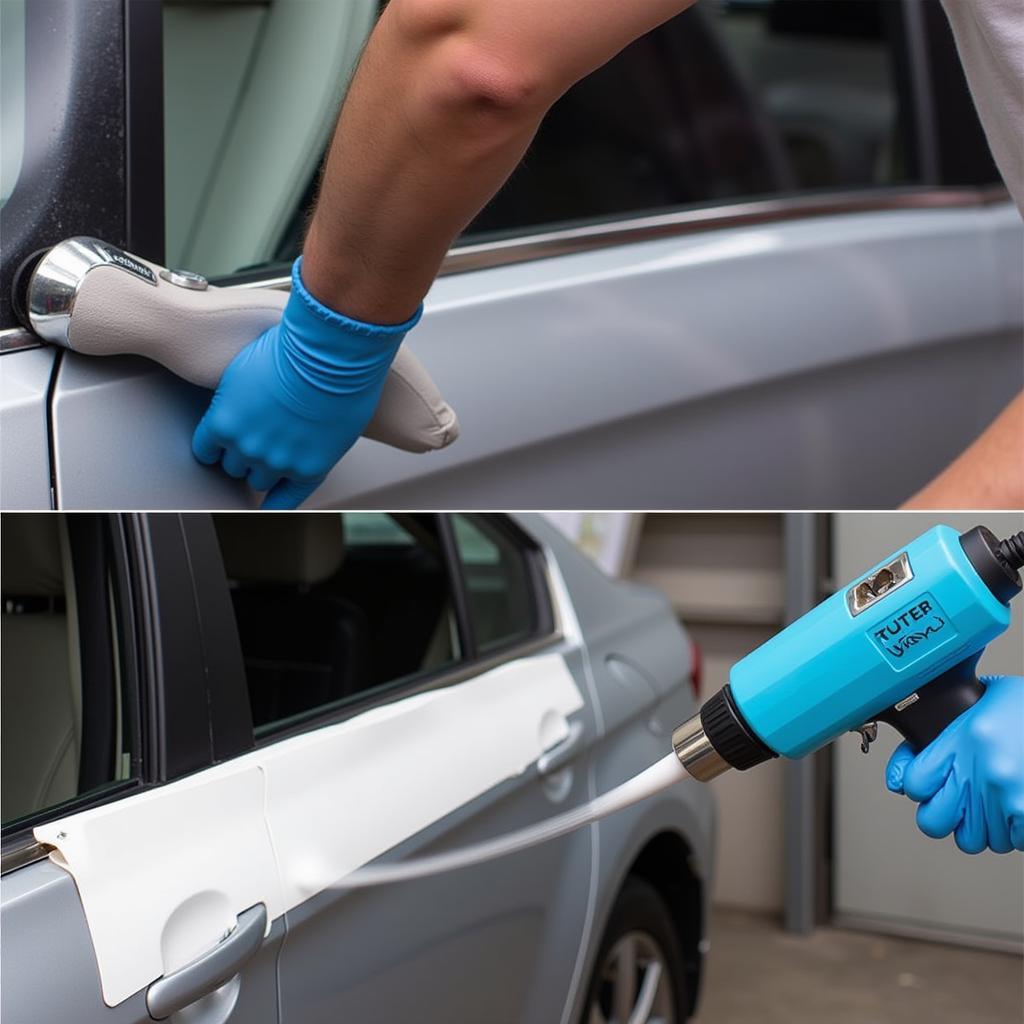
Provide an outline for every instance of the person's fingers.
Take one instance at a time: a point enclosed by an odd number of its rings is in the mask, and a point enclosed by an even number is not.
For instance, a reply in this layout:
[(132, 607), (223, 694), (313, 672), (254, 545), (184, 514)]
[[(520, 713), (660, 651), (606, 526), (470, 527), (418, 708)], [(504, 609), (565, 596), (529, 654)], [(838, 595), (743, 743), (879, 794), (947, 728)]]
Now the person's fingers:
[(908, 742), (904, 741), (893, 752), (886, 767), (886, 786), (893, 793), (903, 793), (903, 782), (906, 769), (913, 760), (915, 755)]
[(1003, 854), (1011, 852), (1013, 845), (1011, 835), (1011, 823), (1001, 798), (1001, 791), (999, 786), (987, 785), (983, 794), (982, 807), (985, 819), (988, 845), (993, 852)]
[(903, 776), (903, 792), (918, 803), (929, 799), (936, 794), (946, 781), (953, 766), (955, 755), (955, 751), (949, 740), (950, 732), (949, 727), (913, 759), (905, 768)]
[(205, 465), (214, 465), (220, 460), (223, 449), (223, 441), (214, 431), (211, 425), (209, 412), (207, 413), (197, 425), (192, 438), (192, 450), (196, 459)]
[(248, 480), (249, 485), (255, 490), (260, 491), (270, 491), (281, 479), (281, 475), (279, 471), (272, 470), (263, 465), (256, 465), (251, 469)]
[(228, 475), (237, 479), (245, 479), (248, 475), (250, 467), (249, 461), (234, 447), (226, 447), (221, 461), (222, 467)]
[(1010, 839), (1014, 850), (1024, 852), (1024, 814), (1013, 813), (1009, 819), (1009, 827)]
[(955, 829), (954, 836), (956, 844), (964, 853), (979, 854), (988, 847), (988, 834), (984, 809), (978, 795), (972, 792), (969, 783), (964, 789), (962, 819)]
[(273, 487), (266, 496), (261, 507), (266, 510), (296, 509), (313, 493), (322, 482), (322, 478), (314, 481), (298, 481), (286, 479), (282, 480)]
[(917, 811), (917, 824), (921, 831), (932, 838), (942, 838), (953, 832), (960, 824), (964, 816), (963, 797), (962, 789), (954, 773), (950, 773), (946, 781), (931, 798), (922, 802)]

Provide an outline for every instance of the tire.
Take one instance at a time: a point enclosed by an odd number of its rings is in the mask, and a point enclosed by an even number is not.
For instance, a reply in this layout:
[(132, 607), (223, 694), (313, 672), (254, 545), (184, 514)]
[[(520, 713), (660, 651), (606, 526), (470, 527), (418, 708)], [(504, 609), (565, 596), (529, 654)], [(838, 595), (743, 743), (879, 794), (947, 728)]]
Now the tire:
[[(654, 988), (649, 1012), (639, 1018), (649, 1024), (684, 1024), (688, 1013), (688, 988), (684, 954), (667, 906), (655, 888), (642, 879), (630, 876), (625, 883), (613, 907), (596, 957), (580, 1024), (628, 1024), (647, 988)], [(636, 966), (632, 973), (632, 985), (626, 979), (630, 958)]]

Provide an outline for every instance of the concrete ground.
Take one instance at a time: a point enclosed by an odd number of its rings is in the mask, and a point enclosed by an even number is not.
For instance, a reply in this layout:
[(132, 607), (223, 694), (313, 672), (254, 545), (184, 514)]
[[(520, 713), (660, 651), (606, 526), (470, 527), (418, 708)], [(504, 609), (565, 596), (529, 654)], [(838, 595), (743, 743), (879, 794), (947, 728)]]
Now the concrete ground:
[(711, 930), (712, 951), (708, 962), (702, 1000), (695, 1024), (917, 1024), (1013, 1024), (1024, 1020), (1024, 960), (1019, 956), (822, 927), (807, 939), (785, 934), (774, 918), (740, 911), (716, 909)]

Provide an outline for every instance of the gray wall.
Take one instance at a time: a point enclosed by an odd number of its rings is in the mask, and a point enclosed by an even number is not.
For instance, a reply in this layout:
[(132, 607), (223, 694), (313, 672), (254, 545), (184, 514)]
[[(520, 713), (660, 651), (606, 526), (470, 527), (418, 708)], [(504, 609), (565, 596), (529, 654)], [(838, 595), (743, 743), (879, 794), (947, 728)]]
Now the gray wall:
[[(632, 577), (659, 587), (668, 594), (704, 656), (704, 699), (727, 683), (731, 666), (777, 631), (782, 624), (784, 599), (782, 517), (776, 514), (646, 514), (643, 519)], [(711, 783), (718, 801), (719, 841), (713, 899), (720, 904), (772, 911), (780, 910), (783, 902), (784, 814), (784, 764), (776, 760), (748, 773), (727, 773)]]

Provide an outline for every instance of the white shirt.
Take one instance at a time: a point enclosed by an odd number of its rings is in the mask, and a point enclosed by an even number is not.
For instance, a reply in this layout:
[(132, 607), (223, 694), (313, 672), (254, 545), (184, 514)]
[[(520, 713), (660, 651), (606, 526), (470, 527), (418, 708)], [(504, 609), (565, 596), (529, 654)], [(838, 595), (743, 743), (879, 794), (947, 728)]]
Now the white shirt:
[(969, 85), (994, 157), (1006, 185), (1024, 217), (1024, 0), (943, 0), (954, 34)]

